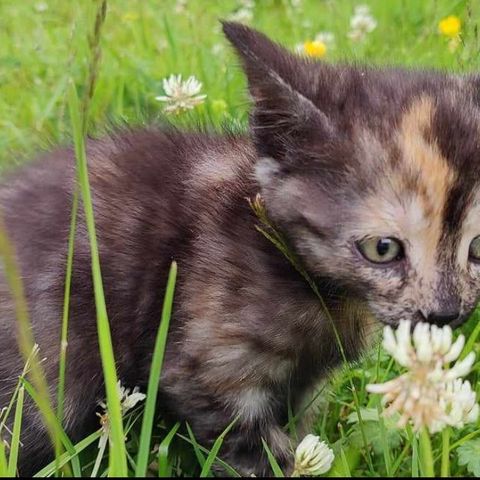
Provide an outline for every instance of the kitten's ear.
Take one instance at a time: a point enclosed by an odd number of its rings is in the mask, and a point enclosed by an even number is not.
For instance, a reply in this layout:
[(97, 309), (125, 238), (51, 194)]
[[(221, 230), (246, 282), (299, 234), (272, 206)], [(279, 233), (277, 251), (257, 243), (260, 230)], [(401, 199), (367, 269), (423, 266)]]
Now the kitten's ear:
[(287, 157), (314, 136), (317, 141), (323, 136), (329, 138), (334, 132), (333, 124), (321, 109), (316, 106), (314, 102), (319, 81), (319, 65), (294, 55), (270, 40), (261, 33), (238, 23), (223, 22), (223, 32), (235, 48), (241, 59), (248, 79), (249, 90), (254, 100), (254, 107), (251, 117), (251, 122), (255, 143), (260, 156), (270, 157), (281, 163)]

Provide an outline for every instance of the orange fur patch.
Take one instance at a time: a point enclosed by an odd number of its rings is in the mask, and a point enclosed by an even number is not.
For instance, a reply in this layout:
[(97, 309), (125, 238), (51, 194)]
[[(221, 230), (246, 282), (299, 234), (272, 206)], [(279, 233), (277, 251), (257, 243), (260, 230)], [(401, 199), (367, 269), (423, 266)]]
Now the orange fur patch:
[[(455, 172), (451, 169), (436, 143), (427, 142), (426, 131), (430, 127), (434, 112), (433, 100), (429, 97), (424, 96), (412, 104), (401, 120), (400, 131), (398, 140), (402, 153), (404, 166), (407, 170), (407, 175), (401, 175), (403, 183), (408, 176), (417, 179), (415, 191), (417, 200), (428, 226), (424, 231), (425, 248), (431, 252), (435, 251), (442, 234), (443, 222), (443, 215), (450, 187), (455, 180)], [(405, 190), (407, 185), (403, 185)]]
[(402, 118), (399, 139), (400, 146), (403, 152), (403, 162), (413, 176), (419, 175), (421, 180), (419, 184), (425, 204), (425, 212), (437, 217), (443, 212), (447, 193), (455, 178), (455, 174), (448, 164), (435, 143), (429, 143), (425, 137), (426, 130), (430, 127), (433, 116), (433, 103), (431, 98), (424, 96), (414, 103)]
[(428, 139), (428, 130), (431, 125), (434, 113), (434, 104), (431, 98), (424, 96), (413, 103), (406, 111), (401, 119), (396, 139), (400, 152), (400, 165), (387, 174), (378, 191), (369, 196), (362, 205), (360, 216), (362, 220), (357, 226), (359, 238), (366, 235), (393, 236), (405, 241), (408, 255), (412, 265), (427, 289), (431, 290), (438, 280), (437, 276), (439, 243), (443, 234), (443, 218), (449, 191), (457, 175), (442, 154), (436, 142)]

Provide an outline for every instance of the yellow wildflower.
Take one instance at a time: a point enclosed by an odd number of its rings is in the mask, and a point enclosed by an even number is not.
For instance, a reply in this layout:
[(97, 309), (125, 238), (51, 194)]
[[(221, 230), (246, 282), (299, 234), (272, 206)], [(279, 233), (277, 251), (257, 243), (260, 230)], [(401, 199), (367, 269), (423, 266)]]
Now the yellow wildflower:
[(447, 37), (453, 38), (458, 36), (460, 32), (461, 28), (461, 21), (458, 17), (454, 15), (449, 16), (444, 18), (439, 22), (438, 27), (439, 33)]
[(311, 41), (308, 41), (303, 44), (303, 49), (306, 54), (311, 57), (320, 58), (325, 56), (327, 52), (327, 47), (325, 43), (319, 40), (315, 40)]

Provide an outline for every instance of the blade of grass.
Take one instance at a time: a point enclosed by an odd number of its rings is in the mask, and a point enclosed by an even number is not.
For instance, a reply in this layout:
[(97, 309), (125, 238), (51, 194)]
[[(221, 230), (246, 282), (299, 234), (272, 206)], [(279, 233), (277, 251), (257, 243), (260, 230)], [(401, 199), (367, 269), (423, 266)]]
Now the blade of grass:
[(387, 437), (386, 429), (384, 420), (382, 414), (382, 409), (379, 400), (377, 404), (378, 419), (381, 441), (382, 439), (383, 452), (386, 471), (386, 476), (391, 477), (392, 466), (391, 465), (391, 455), (389, 443)]
[[(222, 467), (226, 472), (229, 476), (237, 478), (241, 477), (241, 475), (232, 467), (227, 463), (220, 458), (217, 458), (217, 461), (218, 465)], [(177, 437), (181, 439), (189, 444), (193, 446), (193, 442), (188, 438), (181, 434), (177, 433)], [(207, 454), (207, 456), (210, 451), (204, 447), (200, 445), (195, 440), (195, 443), (198, 447), (201, 452), (206, 454)]]
[(25, 363), (24, 368), (21, 375), (18, 380), (16, 387), (10, 400), (8, 406), (1, 410), (0, 419), (0, 436), (3, 429), (6, 425), (6, 421), (10, 414), (16, 401), (19, 391), (23, 384), (23, 378), (25, 377), (29, 370), (32, 357), (36, 356), (38, 351), (38, 347), (36, 344), (33, 349)]
[(464, 359), (473, 349), (480, 334), (480, 307), (477, 307), (472, 315), (473, 319), (471, 321), (475, 322), (475, 327), (467, 340), (459, 359), (460, 360)]
[[(325, 475), (328, 477), (346, 477), (351, 476), (351, 471), (356, 469), (359, 463), (361, 456), (360, 449), (350, 443), (345, 435), (343, 427), (340, 422), (338, 425), (341, 437), (341, 442), (340, 446), (342, 454), (340, 458), (336, 457), (329, 472)], [(343, 443), (344, 447), (341, 446)]]
[(263, 438), (262, 439), (262, 444), (265, 451), (271, 467), (275, 477), (278, 478), (284, 478), (284, 475), (285, 476), (278, 463), (267, 444)]
[(11, 478), (11, 475), (9, 474), (7, 461), (6, 452), (6, 447), (4, 442), (2, 438), (0, 436), (0, 478)]
[(19, 390), (17, 399), (14, 422), (13, 431), (10, 448), (10, 452), (8, 464), (8, 473), (10, 477), (16, 476), (18, 457), (20, 442), (20, 436), (22, 421), (25, 388), (22, 386)]
[(78, 207), (78, 188), (75, 188), (73, 197), (68, 245), (67, 262), (65, 281), (63, 311), (61, 333), (59, 368), (59, 376), (57, 392), (57, 417), (60, 423), (63, 424), (64, 404), (65, 380), (66, 366), (66, 358), (68, 342), (68, 326), (70, 302), (70, 295), (72, 272), (74, 245)]
[(189, 424), (187, 423), (186, 422), (186, 427), (193, 447), (198, 462), (201, 468), (202, 467), (203, 468), (205, 461), (205, 457), (201, 451), (201, 448), (197, 441)]
[(108, 439), (103, 437), (101, 437), (99, 441), (98, 450), (94, 465), (90, 474), (90, 478), (94, 478), (98, 476), (98, 472), (100, 468), (103, 459), (108, 441)]
[[(102, 430), (98, 430), (87, 437), (81, 441), (74, 445), (74, 456), (76, 456), (80, 453), (98, 440), (102, 434)], [(55, 473), (55, 460), (43, 468), (33, 476), (35, 478), (42, 477), (49, 477)], [(73, 457), (69, 452), (65, 452), (57, 459), (59, 467), (61, 467), (71, 461)]]
[(441, 477), (450, 477), (450, 460), (449, 456), (450, 450), (450, 427), (447, 427), (442, 430), (442, 446), (441, 469)]
[(171, 478), (171, 466), (169, 462), (169, 448), (172, 441), (174, 437), (180, 426), (180, 422), (177, 422), (162, 441), (159, 446), (158, 455), (158, 476), (164, 478)]
[(177, 271), (177, 265), (175, 261), (171, 263), (163, 306), (162, 317), (155, 344), (149, 378), (141, 432), (139, 449), (137, 459), (137, 464), (135, 473), (137, 477), (143, 477), (146, 475), (150, 449), (151, 438), (158, 392), (163, 361), (172, 309)]
[(344, 472), (344, 476), (347, 477), (351, 477), (350, 467), (349, 466), (348, 461), (346, 457), (345, 452), (343, 448), (340, 448), (340, 456)]
[(392, 466), (392, 470), (391, 472), (392, 476), (396, 476), (397, 472), (410, 449), (411, 445), (407, 442), (399, 456), (397, 458)]
[(451, 452), (455, 450), (461, 445), (466, 442), (474, 438), (480, 434), (480, 430), (476, 430), (473, 432), (471, 432), (467, 434), (463, 437), (450, 445), (449, 451)]
[(217, 456), (225, 437), (235, 424), (237, 420), (236, 418), (229, 424), (216, 440), (213, 445), (211, 450), (206, 459), (200, 474), (200, 478), (204, 478), (208, 476), (211, 472), (211, 468)]
[(60, 455), (62, 451), (59, 426), (51, 402), (48, 386), (43, 368), (38, 359), (38, 355), (32, 355), (32, 352), (36, 352), (34, 339), (30, 321), (28, 307), (19, 270), (17, 265), (15, 251), (13, 246), (10, 241), (2, 218), (0, 216), (0, 256), (3, 260), (5, 277), (13, 300), (15, 311), (15, 317), (17, 321), (18, 341), (21, 353), (26, 363), (29, 363), (29, 374), (39, 393), (37, 405), (44, 420), (45, 425), (53, 446), (56, 457)]
[(92, 36), (88, 39), (91, 55), (88, 73), (86, 93), (80, 105), (76, 88), (72, 81), (68, 99), (68, 105), (74, 140), (77, 174), (85, 216), (91, 254), (91, 260), (94, 294), (97, 317), (97, 325), (100, 353), (103, 370), (109, 416), (110, 435), (109, 476), (127, 476), (128, 470), (120, 401), (117, 386), (118, 381), (115, 364), (112, 340), (105, 301), (96, 233), (92, 197), (89, 183), (85, 141), (87, 130), (90, 101), (94, 91), (100, 55), (100, 46), (101, 28), (105, 21), (107, 4), (106, 0), (96, 0), (95, 23)]
[(412, 447), (411, 470), (412, 478), (419, 478), (419, 461), (418, 442), (417, 438), (412, 429), (410, 425), (407, 425), (406, 428), (407, 435)]
[(117, 388), (118, 381), (115, 364), (112, 340), (106, 307), (100, 264), (94, 217), (93, 205), (88, 176), (85, 142), (85, 137), (82, 130), (81, 109), (75, 86), (72, 84), (69, 95), (69, 109), (74, 137), (74, 141), (77, 164), (77, 172), (82, 198), (90, 245), (93, 282), (94, 286), (94, 293), (97, 316), (97, 323), (98, 337), (105, 384), (111, 436), (110, 447), (110, 462), (111, 470), (108, 475), (117, 476), (127, 476), (127, 464), (120, 401)]
[[(76, 477), (81, 477), (81, 469), (78, 457), (75, 457), (75, 450), (73, 445), (69, 438), (58, 421), (58, 420), (54, 414), (53, 416), (58, 437), (67, 452), (73, 457), (72, 461), (72, 465), (73, 475)], [(37, 405), (42, 401), (41, 396), (35, 389), (32, 384), (23, 378), (22, 383), (26, 390), (29, 395)], [(58, 457), (56, 455), (56, 460)]]

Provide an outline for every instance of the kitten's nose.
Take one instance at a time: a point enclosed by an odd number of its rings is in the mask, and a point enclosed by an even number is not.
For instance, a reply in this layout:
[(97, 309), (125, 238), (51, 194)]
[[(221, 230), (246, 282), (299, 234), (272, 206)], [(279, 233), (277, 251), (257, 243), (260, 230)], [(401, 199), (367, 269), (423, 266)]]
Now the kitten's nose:
[(430, 312), (425, 320), (430, 323), (441, 327), (450, 323), (457, 319), (460, 315), (460, 311), (440, 311), (436, 312)]

